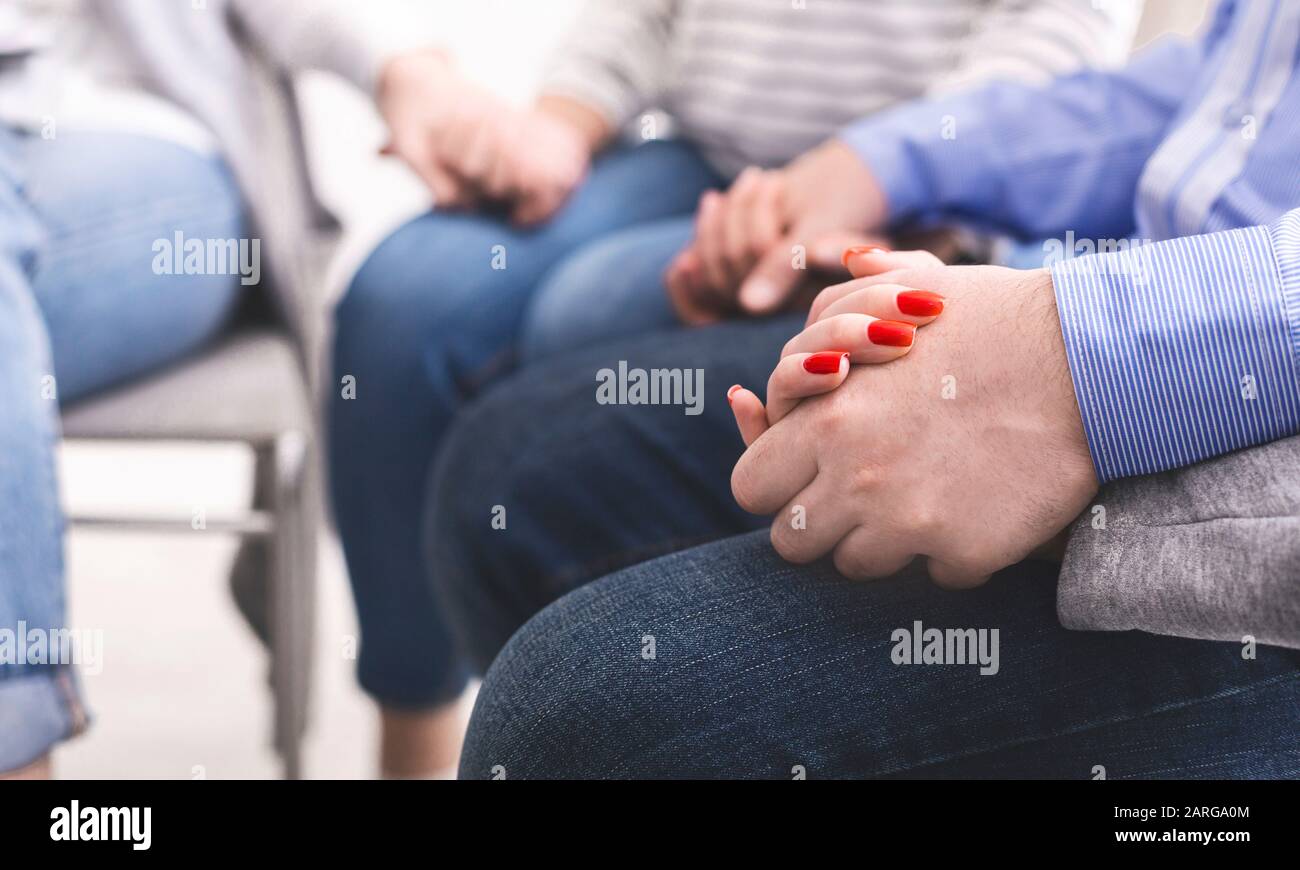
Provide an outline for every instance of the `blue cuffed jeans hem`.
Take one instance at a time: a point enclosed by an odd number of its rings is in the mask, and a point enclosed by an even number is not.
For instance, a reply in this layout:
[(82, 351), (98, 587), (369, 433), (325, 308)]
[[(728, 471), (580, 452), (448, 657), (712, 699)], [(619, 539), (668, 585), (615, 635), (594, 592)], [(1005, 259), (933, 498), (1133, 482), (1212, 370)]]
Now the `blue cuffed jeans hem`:
[(431, 710), (453, 702), (463, 694), (469, 683), (471, 675), (467, 667), (459, 665), (454, 666), (451, 673), (431, 688), (415, 689), (417, 681), (378, 668), (368, 668), (363, 664), (358, 670), (358, 681), (363, 691), (382, 707), (411, 712)]
[(0, 772), (16, 770), (31, 764), (46, 755), (55, 745), (84, 731), (89, 721), (75, 673), (71, 668), (57, 667), (18, 677), (0, 679)]

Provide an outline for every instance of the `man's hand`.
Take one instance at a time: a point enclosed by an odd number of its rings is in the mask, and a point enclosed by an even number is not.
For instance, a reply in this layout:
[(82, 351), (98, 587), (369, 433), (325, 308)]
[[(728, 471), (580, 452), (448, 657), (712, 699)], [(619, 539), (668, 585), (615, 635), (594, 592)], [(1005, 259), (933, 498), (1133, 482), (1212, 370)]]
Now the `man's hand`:
[(803, 247), (807, 267), (837, 270), (844, 247), (878, 241), (870, 233), (883, 225), (887, 208), (875, 177), (847, 145), (832, 139), (779, 170), (745, 169), (726, 193), (711, 191), (703, 195), (697, 215), (695, 240), (671, 264), (665, 279), (671, 299), (683, 320), (689, 323), (709, 322), (738, 310), (751, 315), (764, 315), (788, 305), (807, 272), (797, 267), (796, 246)]
[[(775, 513), (771, 540), (781, 556), (805, 563), (833, 551), (836, 568), (850, 578), (884, 577), (897, 572), (917, 555), (927, 556), (930, 575), (944, 587), (970, 587), (984, 582), (991, 573), (1025, 558), (1067, 526), (1085, 507), (1098, 489), (1067, 366), (1049, 273), (1043, 270), (1025, 272), (992, 267), (935, 267), (891, 272), (826, 289), (813, 307), (809, 329), (845, 314), (861, 314), (864, 305), (879, 304), (880, 287), (922, 289), (944, 296), (944, 315), (925, 329), (924, 342), (905, 358), (882, 366), (856, 366), (838, 389), (804, 401), (755, 439), (732, 473), (733, 491), (740, 505), (753, 513)], [(807, 350), (797, 339), (787, 351)]]

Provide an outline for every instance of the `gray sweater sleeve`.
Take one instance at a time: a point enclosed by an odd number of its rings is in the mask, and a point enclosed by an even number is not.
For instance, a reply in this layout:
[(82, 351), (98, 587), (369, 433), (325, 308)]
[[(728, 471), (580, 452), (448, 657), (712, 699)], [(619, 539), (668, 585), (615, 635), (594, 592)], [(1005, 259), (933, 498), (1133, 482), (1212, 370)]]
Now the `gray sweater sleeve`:
[(435, 44), (432, 16), (420, 14), (411, 4), (385, 0), (381, 3), (358, 3), (353, 0), (228, 0), (237, 19), (270, 57), (282, 67), (295, 72), (311, 69), (333, 72), (349, 80), (369, 94), (373, 94), (382, 64), (398, 53)]
[(617, 128), (651, 105), (662, 89), (670, 38), (679, 0), (588, 0), (580, 9), (569, 32), (553, 54), (544, 75), (541, 89), (543, 93), (575, 99), (595, 111), (613, 128)]
[(1118, 481), (1103, 488), (1093, 506), (1073, 525), (1058, 587), (1058, 615), (1065, 628), (1090, 630), (1139, 630), (1168, 635), (1241, 642), (1248, 635), (1261, 643), (1300, 648), (1300, 437), (1293, 437), (1176, 471)]
[(928, 96), (941, 97), (997, 78), (1041, 85), (1056, 77), (1086, 66), (1105, 68), (1117, 67), (1126, 62), (1145, 0), (1117, 3), (1098, 3), (1093, 0), (991, 0), (970, 34), (961, 41), (955, 67), (930, 86)]

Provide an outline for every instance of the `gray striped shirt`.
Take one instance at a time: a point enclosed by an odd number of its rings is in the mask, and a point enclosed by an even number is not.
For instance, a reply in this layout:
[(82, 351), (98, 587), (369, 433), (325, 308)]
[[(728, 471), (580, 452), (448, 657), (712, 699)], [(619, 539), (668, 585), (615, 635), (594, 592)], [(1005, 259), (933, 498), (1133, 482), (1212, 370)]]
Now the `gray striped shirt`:
[(681, 135), (699, 144), (716, 168), (731, 175), (747, 165), (779, 166), (827, 138), (847, 123), (903, 101), (944, 92), (996, 77), (1040, 81), (1084, 65), (1109, 66), (1124, 61), (1141, 9), (1141, 0), (658, 0), (588, 0), (559, 49), (543, 85), (544, 92), (574, 98), (596, 109), (616, 128), (653, 107), (671, 113)]

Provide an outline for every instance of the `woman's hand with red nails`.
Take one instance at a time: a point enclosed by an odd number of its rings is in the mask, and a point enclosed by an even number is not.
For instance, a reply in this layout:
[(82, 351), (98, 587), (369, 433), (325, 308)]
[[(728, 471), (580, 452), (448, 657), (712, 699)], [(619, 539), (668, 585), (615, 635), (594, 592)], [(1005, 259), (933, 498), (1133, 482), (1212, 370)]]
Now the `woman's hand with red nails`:
[[(768, 402), (766, 410), (755, 394), (736, 386), (728, 396), (747, 445), (793, 409), (800, 399), (824, 393), (839, 385), (848, 374), (847, 363), (874, 364), (892, 361), (906, 355), (913, 346), (917, 328), (932, 322), (943, 312), (944, 300), (940, 294), (881, 283), (865, 294), (857, 311), (826, 318), (812, 324), (788, 342), (768, 386)], [(929, 262), (909, 252), (895, 255), (882, 248), (847, 250), (843, 255), (846, 265), (855, 259), (893, 257), (892, 264)], [(834, 380), (807, 375), (838, 374)], [(870, 267), (855, 261), (859, 273)]]
[[(870, 286), (925, 288), (944, 297), (945, 313), (927, 330), (925, 351), (886, 366), (854, 366), (843, 382), (824, 395), (802, 399), (779, 420), (760, 430), (752, 406), (746, 409), (749, 447), (732, 472), (733, 492), (740, 506), (755, 513), (775, 514), (771, 540), (781, 556), (802, 563), (833, 553), (837, 569), (850, 578), (884, 577), (896, 572), (918, 555), (927, 557), (930, 575), (943, 586), (967, 587), (983, 583), (991, 573), (1029, 556), (1069, 524), (1085, 507), (1098, 489), (1065, 356), (1050, 275), (1044, 270), (1020, 271), (991, 267), (941, 267), (889, 272), (864, 281)], [(854, 297), (846, 295), (822, 311), (817, 326), (856, 312), (831, 310)], [(789, 519), (796, 506), (805, 522), (795, 526)]]
[(821, 351), (823, 352), (791, 354), (781, 359), (769, 380), (766, 408), (756, 394), (740, 385), (732, 386), (727, 395), (743, 439), (747, 447), (796, 406), (801, 399), (827, 393), (843, 383), (850, 370), (849, 353), (840, 351)]

